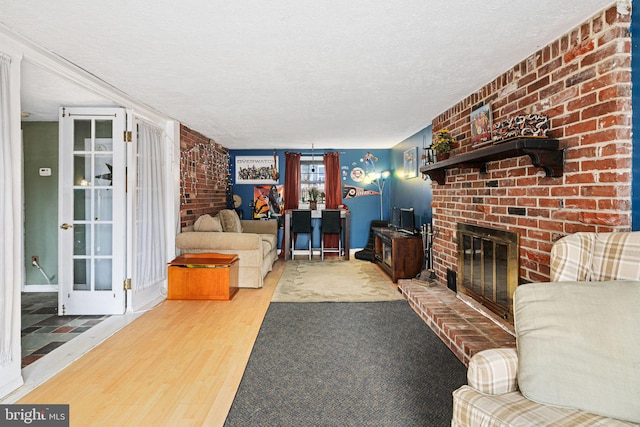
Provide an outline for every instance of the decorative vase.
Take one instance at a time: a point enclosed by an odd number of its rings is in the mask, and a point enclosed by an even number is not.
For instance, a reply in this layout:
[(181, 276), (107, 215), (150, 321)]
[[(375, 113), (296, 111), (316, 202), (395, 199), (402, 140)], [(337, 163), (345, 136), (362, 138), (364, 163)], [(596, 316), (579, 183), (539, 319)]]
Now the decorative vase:
[(437, 157), (438, 161), (442, 161), (448, 159), (450, 155), (450, 153), (448, 152), (444, 152), (442, 153), (437, 153)]

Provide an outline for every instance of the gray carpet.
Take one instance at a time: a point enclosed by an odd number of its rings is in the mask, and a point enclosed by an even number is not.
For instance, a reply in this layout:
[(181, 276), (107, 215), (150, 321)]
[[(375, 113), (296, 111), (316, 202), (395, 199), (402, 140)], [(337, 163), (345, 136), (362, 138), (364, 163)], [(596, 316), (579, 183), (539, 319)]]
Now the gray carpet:
[(246, 370), (224, 426), (450, 426), (452, 407), (451, 392), (466, 382), (466, 368), (435, 335), (404, 301), (359, 303), (271, 303), (258, 336)]

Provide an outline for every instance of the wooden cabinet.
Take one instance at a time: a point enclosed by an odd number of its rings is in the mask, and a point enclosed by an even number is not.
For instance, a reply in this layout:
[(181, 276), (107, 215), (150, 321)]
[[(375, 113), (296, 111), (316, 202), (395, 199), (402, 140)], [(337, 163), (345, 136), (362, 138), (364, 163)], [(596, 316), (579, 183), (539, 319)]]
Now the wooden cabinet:
[(238, 277), (239, 259), (237, 255), (214, 254), (186, 254), (177, 257), (168, 265), (168, 299), (191, 299), (214, 300), (231, 300), (238, 290)]
[(391, 278), (394, 283), (399, 279), (403, 279), (414, 278), (422, 271), (424, 256), (423, 242), (421, 237), (397, 231), (390, 228), (379, 228), (373, 227), (375, 239), (375, 251), (374, 255), (375, 261)]

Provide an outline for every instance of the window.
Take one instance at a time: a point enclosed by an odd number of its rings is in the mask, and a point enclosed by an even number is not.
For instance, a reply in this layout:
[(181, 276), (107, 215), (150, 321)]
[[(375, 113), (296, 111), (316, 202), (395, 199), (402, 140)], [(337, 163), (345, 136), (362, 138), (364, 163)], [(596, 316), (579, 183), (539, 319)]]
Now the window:
[[(302, 157), (300, 163), (301, 176), (300, 179), (300, 201), (304, 203), (309, 201), (309, 191), (311, 188), (315, 188), (321, 193), (325, 193), (325, 171), (322, 158)], [(322, 196), (319, 201), (323, 201)]]

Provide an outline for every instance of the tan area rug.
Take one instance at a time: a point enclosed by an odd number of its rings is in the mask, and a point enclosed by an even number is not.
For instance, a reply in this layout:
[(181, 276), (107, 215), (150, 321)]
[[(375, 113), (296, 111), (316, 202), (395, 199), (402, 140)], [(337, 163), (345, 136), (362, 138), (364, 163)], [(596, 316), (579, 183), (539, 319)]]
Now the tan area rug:
[(272, 302), (371, 302), (400, 300), (404, 299), (391, 280), (375, 267), (371, 262), (353, 259), (348, 261), (324, 259), (326, 261), (303, 260), (288, 261), (272, 298)]

